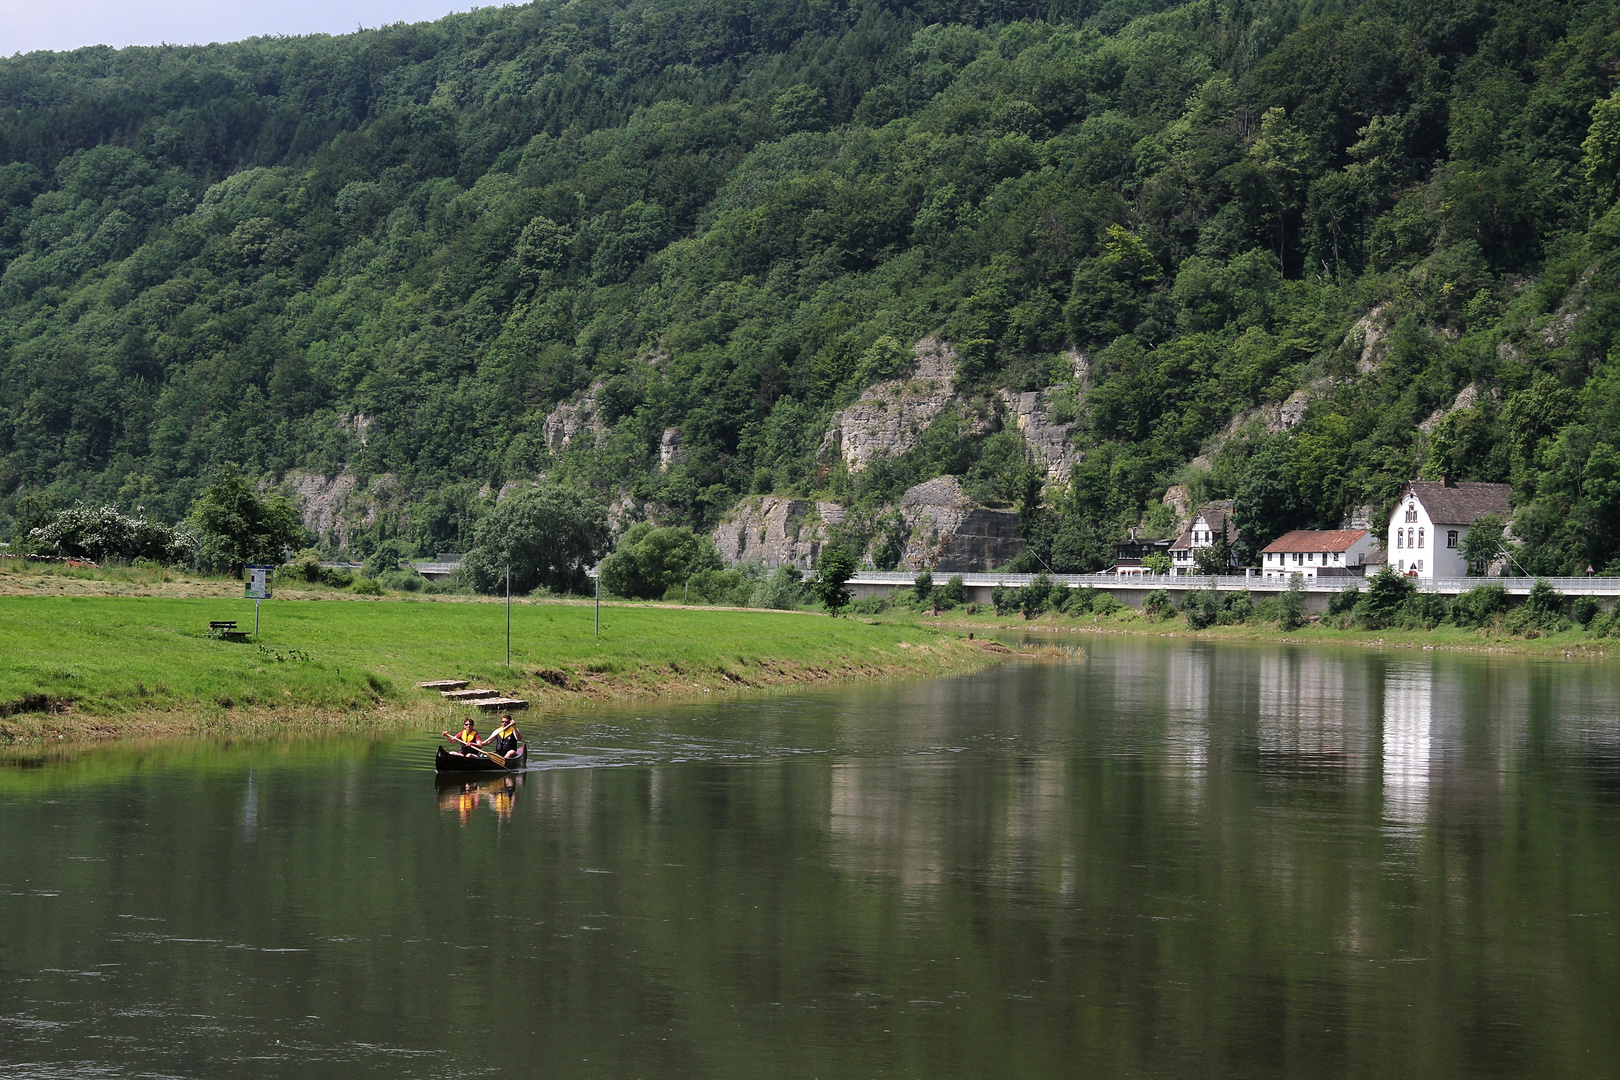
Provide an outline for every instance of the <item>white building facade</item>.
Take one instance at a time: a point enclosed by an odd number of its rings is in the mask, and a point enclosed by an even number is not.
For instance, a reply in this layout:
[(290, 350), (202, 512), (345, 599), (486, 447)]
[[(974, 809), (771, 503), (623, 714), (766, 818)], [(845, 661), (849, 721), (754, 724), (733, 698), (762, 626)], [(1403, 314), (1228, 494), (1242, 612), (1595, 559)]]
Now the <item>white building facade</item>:
[(1307, 580), (1338, 577), (1345, 578), (1362, 576), (1363, 568), (1376, 551), (1376, 539), (1368, 530), (1295, 530), (1280, 537), (1261, 552), (1261, 577), (1286, 579), (1297, 573)]
[(1474, 521), (1490, 512), (1506, 522), (1511, 515), (1509, 484), (1447, 481), (1413, 481), (1402, 491), (1391, 514), (1384, 548), (1388, 564), (1394, 572), (1419, 578), (1463, 578), (1469, 573), (1463, 554), (1463, 543)]
[[(1232, 500), (1220, 500), (1207, 504), (1198, 510), (1191, 522), (1169, 549), (1172, 575), (1183, 575), (1199, 573), (1194, 554), (1200, 549), (1214, 546), (1217, 538), (1224, 533), (1227, 541), (1234, 549), (1238, 538), (1238, 529), (1232, 519)], [(1237, 568), (1238, 562), (1235, 553), (1228, 559), (1228, 569)]]

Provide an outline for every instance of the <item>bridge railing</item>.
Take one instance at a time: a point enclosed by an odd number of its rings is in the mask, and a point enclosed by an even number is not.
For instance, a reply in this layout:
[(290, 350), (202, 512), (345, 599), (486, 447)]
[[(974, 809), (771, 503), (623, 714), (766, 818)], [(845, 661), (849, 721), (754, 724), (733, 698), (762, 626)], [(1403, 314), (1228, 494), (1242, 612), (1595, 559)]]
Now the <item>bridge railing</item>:
[[(1050, 581), (1072, 588), (1127, 589), (1135, 590), (1213, 588), (1219, 591), (1251, 590), (1273, 592), (1288, 590), (1289, 578), (1233, 575), (1077, 574), (1049, 574)], [(1419, 591), (1455, 594), (1484, 585), (1497, 585), (1511, 593), (1526, 593), (1541, 579), (1530, 577), (1472, 578), (1454, 579), (1412, 578)], [(1545, 579), (1554, 589), (1567, 594), (1620, 595), (1620, 576), (1549, 577)], [(1038, 574), (983, 572), (959, 574), (967, 586), (1020, 588), (1030, 583)], [(902, 571), (860, 571), (851, 580), (852, 584), (909, 587), (917, 575)], [(1309, 592), (1338, 592), (1350, 587), (1365, 587), (1365, 579), (1354, 577), (1304, 578), (1303, 589)], [(952, 575), (935, 574), (936, 586)]]

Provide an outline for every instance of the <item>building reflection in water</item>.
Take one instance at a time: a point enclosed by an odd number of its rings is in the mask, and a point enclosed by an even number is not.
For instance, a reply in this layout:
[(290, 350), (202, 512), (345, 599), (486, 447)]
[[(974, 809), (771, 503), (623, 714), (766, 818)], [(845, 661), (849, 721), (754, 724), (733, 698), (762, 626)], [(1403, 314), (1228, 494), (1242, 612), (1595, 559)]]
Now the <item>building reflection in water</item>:
[(1347, 664), (1340, 657), (1298, 650), (1263, 655), (1260, 660), (1260, 679), (1256, 737), (1259, 759), (1277, 764), (1343, 767), (1355, 762), (1359, 757), (1355, 728), (1360, 717), (1360, 695), (1351, 693)]
[(1211, 707), (1215, 691), (1213, 673), (1215, 658), (1214, 650), (1189, 648), (1171, 653), (1165, 683), (1166, 746), (1170, 761), (1184, 767), (1194, 801), (1201, 800), (1209, 761)]
[(457, 813), (463, 826), (469, 821), (480, 804), (486, 804), (502, 822), (509, 820), (514, 810), (517, 793), (523, 783), (523, 773), (490, 775), (470, 774), (459, 776), (440, 774), (435, 778), (440, 811)]
[(1434, 715), (1434, 671), (1431, 665), (1404, 667), (1391, 665), (1385, 675), (1382, 739), (1383, 810), (1386, 821), (1405, 826), (1421, 826), (1428, 816)]

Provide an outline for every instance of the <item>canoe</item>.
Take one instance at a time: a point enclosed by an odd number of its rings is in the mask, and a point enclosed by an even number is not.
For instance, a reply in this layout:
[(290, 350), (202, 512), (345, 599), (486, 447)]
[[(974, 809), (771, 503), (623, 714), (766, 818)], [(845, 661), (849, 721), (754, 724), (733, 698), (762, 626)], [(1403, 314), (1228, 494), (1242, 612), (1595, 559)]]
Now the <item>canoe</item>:
[(434, 766), (436, 772), (493, 772), (498, 773), (519, 770), (527, 763), (527, 744), (520, 744), (519, 754), (504, 765), (500, 764), (482, 755), (465, 756), (449, 752), (446, 746), (437, 747)]

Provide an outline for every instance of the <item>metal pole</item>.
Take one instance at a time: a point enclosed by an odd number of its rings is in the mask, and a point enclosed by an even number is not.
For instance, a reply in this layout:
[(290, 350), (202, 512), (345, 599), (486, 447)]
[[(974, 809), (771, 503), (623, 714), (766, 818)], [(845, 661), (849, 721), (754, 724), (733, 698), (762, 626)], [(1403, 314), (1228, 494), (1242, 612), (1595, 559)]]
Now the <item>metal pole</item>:
[(506, 663), (510, 668), (511, 656), (511, 601), (510, 568), (509, 563), (506, 567)]
[(259, 625), (260, 607), (261, 601), (256, 598), (255, 603), (255, 625), (254, 636), (256, 642), (259, 637)]
[(595, 621), (594, 632), (597, 637), (600, 633), (600, 573), (599, 572), (595, 580)]

